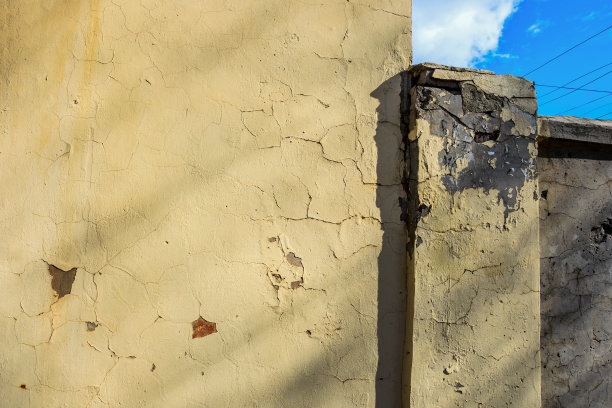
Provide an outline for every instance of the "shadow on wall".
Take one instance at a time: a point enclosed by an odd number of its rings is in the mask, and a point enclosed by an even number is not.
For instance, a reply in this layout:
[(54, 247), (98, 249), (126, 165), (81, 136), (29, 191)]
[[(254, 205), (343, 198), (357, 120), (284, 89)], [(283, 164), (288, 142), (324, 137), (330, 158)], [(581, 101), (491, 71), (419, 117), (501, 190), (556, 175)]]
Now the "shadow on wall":
[(397, 74), (384, 82), (370, 95), (379, 101), (377, 112), (378, 121), (374, 138), (377, 151), (377, 181), (376, 203), (379, 208), (383, 233), (381, 251), (378, 258), (378, 303), (377, 322), (378, 362), (376, 377), (376, 408), (402, 407), (402, 381), (404, 338), (405, 338), (407, 290), (406, 279), (406, 231), (400, 207), (405, 203), (402, 181), (403, 177), (404, 153), (402, 149), (402, 132), (400, 128), (400, 91), (404, 88), (403, 74)]
[[(78, 265), (77, 280), (86, 275), (95, 285), (106, 280), (100, 287), (100, 298), (119, 290), (127, 296), (130, 313), (112, 316), (118, 325), (130, 326), (136, 320), (134, 310), (148, 315), (139, 322), (152, 327), (159, 320), (169, 332), (173, 329), (178, 335), (165, 343), (177, 346), (163, 351), (152, 331), (138, 333), (139, 341), (137, 358), (118, 352), (107, 358), (114, 364), (107, 373), (113, 382), (106, 388), (104, 398), (126, 403), (144, 397), (134, 390), (149, 392), (149, 404), (157, 398), (168, 406), (177, 405), (193, 390), (206, 394), (211, 406), (227, 406), (233, 395), (227, 393), (228, 380), (222, 377), (211, 379), (200, 374), (201, 370), (212, 366), (229, 367), (226, 371), (234, 375), (227, 355), (243, 356), (267, 348), (266, 342), (273, 337), (273, 329), (254, 319), (243, 318), (250, 333), (258, 334), (252, 338), (227, 335), (222, 346), (203, 363), (192, 358), (189, 325), (163, 321), (151, 312), (146, 286), (133, 279), (130, 268), (120, 261), (123, 257), (144, 270), (153, 267), (165, 270), (165, 265), (157, 265), (157, 260), (187, 259), (193, 255), (186, 241), (164, 241), (160, 232), (189, 237), (192, 220), (176, 216), (176, 202), (180, 199), (182, 205), (196, 207), (190, 215), (201, 216), (199, 199), (214, 190), (217, 175), (233, 164), (223, 156), (208, 156), (210, 169), (198, 167), (198, 155), (205, 151), (206, 146), (195, 138), (201, 129), (167, 128), (173, 151), (186, 157), (185, 163), (175, 165), (162, 159), (150, 164), (135, 146), (135, 153), (124, 163), (116, 158), (108, 172), (91, 169), (85, 189), (70, 189), (68, 194), (57, 197), (57, 209), (66, 208), (69, 213), (87, 203), (87, 216), (78, 224), (83, 226), (83, 234), (78, 236), (72, 228), (60, 229), (57, 247), (47, 261), (55, 263), (62, 261), (72, 267)], [(378, 362), (376, 382), (376, 407), (401, 407), (401, 382), (405, 313), (405, 264), (398, 264), (397, 260), (405, 260), (405, 234), (397, 203), (402, 192), (399, 117), (399, 74), (380, 85), (371, 95), (379, 101), (377, 130), (374, 138), (378, 149), (377, 168), (378, 179), (376, 203), (380, 209), (383, 233), (383, 244), (378, 259)], [(233, 394), (243, 394), (263, 406), (291, 402), (288, 406), (305, 406), (311, 400), (311, 406), (326, 406), (336, 388), (322, 387), (336, 380), (322, 381), (320, 372), (325, 374), (328, 364), (321, 352), (317, 357), (305, 362), (295, 355), (291, 363), (298, 375), (288, 379), (280, 371), (252, 372), (254, 384), (268, 384), (273, 381), (281, 391), (276, 395), (259, 395), (256, 391), (270, 387), (234, 388)], [(104, 89), (104, 118), (95, 126), (96, 132), (82, 149), (84, 159), (106, 161), (102, 151), (93, 149), (102, 145), (104, 130), (113, 129), (126, 143), (147, 135), (138, 131), (139, 121), (150, 117), (155, 110), (136, 110), (142, 100), (129, 105), (125, 103), (129, 98), (120, 85)], [(174, 95), (163, 83), (163, 77), (144, 78), (139, 86), (145, 100), (145, 90), (156, 88), (155, 109), (160, 112), (176, 102)], [(64, 352), (47, 353), (44, 364), (61, 371), (65, 367)], [(342, 356), (360, 344), (347, 336), (334, 351)], [(160, 53), (156, 62), (167, 68), (177, 63), (171, 54)], [(88, 60), (74, 68), (86, 72), (101, 65)], [(141, 247), (147, 248), (152, 258), (146, 261), (134, 254)], [(101, 317), (92, 331), (109, 331), (105, 318)], [(171, 377), (164, 377), (164, 363), (156, 359), (165, 356), (165, 365), (176, 368)], [(191, 112), (180, 123), (200, 123), (201, 119)], [(193, 272), (187, 280), (208, 279), (211, 274)], [(171, 378), (164, 387), (164, 395), (159, 395), (160, 378)], [(77, 185), (80, 179), (67, 175), (69, 185)], [(169, 121), (164, 116), (150, 122), (155, 125)], [(141, 369), (142, 376), (123, 376), (127, 372), (133, 372)], [(62, 350), (54, 340), (49, 347), (49, 351)], [(81, 84), (75, 79), (74, 89), (87, 88), (88, 83)], [(71, 155), (66, 154), (58, 163), (64, 166)], [(78, 167), (80, 157), (72, 150), (72, 157)], [(91, 334), (83, 321), (80, 333)], [(98, 353), (84, 344), (88, 356)], [(60, 225), (73, 225), (67, 215)], [(154, 374), (148, 359), (158, 363)], [(121, 330), (121, 337), (131, 336), (133, 332)], [(95, 197), (103, 197), (105, 205), (95, 202)], [(53, 336), (68, 332), (62, 329), (54, 331)], [(310, 303), (304, 301), (302, 309), (307, 310)], [(120, 141), (109, 140), (107, 147)], [(103, 192), (105, 184), (114, 187)], [(91, 177), (96, 177), (100, 183), (91, 182)], [(115, 348), (112, 338), (108, 349)], [(260, 30), (268, 26), (255, 24)], [(239, 57), (231, 55), (226, 62)], [(179, 366), (179, 361), (190, 361)]]
[(612, 193), (609, 188), (611, 181), (605, 170), (612, 168), (612, 145), (550, 138), (539, 143), (538, 162), (540, 178), (541, 312), (542, 408), (571, 407), (591, 407), (610, 406), (612, 399), (608, 391), (611, 375), (612, 348), (605, 345), (610, 343), (610, 303), (608, 295), (612, 284), (610, 272), (612, 268), (612, 234), (609, 228), (609, 221), (612, 217)]

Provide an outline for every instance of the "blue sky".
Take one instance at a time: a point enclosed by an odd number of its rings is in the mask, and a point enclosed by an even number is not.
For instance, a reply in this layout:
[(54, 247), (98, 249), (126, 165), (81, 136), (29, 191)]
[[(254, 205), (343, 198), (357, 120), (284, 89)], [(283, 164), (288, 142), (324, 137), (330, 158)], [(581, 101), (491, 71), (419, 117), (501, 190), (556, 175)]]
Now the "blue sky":
[[(584, 0), (580, 2), (563, 0), (413, 0), (414, 17), (413, 38), (414, 63), (428, 61), (458, 66), (468, 66), (492, 70), (499, 74), (510, 74), (522, 76), (571, 47), (612, 25), (612, 0)], [(526, 76), (537, 84), (561, 86), (584, 74), (595, 71), (567, 85), (569, 87), (612, 92), (612, 28), (538, 70)], [(612, 119), (612, 93), (576, 91), (537, 86), (539, 114), (544, 115), (560, 114), (595, 118), (605, 115), (602, 119)], [(604, 76), (590, 84), (584, 85), (600, 76)]]

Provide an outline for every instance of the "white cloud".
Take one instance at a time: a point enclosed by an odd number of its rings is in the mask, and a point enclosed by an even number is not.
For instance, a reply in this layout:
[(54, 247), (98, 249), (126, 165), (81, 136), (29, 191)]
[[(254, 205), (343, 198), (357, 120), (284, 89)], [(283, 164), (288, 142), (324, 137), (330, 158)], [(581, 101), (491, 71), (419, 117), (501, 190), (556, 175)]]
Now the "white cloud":
[(494, 57), (504, 59), (518, 59), (518, 56), (512, 55), (508, 53), (501, 54), (493, 52), (492, 55)]
[(472, 66), (485, 55), (497, 50), (499, 40), (505, 20), (513, 13), (521, 0), (413, 0), (413, 42), (414, 62), (432, 62), (456, 66)]
[(536, 35), (540, 33), (546, 28), (550, 25), (550, 22), (546, 20), (538, 20), (538, 21), (529, 27), (528, 27), (526, 31), (532, 35)]
[(526, 30), (529, 32), (535, 35), (535, 34), (539, 34), (537, 33), (541, 32), (541, 28), (539, 27), (539, 23), (537, 23), (532, 25)]

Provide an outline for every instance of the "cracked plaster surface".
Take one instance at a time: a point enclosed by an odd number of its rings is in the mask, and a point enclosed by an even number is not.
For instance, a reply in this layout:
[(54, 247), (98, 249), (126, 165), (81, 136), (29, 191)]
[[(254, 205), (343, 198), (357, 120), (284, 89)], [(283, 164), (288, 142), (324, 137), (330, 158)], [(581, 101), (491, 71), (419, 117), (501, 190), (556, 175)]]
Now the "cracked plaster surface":
[[(2, 49), (0, 116), (0, 175), (2, 179), (0, 219), (5, 236), (0, 246), (0, 392), (4, 404), (15, 407), (112, 406), (275, 407), (373, 407), (382, 389), (388, 394), (385, 406), (399, 406), (401, 362), (383, 373), (386, 388), (376, 388), (379, 334), (400, 338), (404, 311), (405, 237), (397, 201), (401, 188), (398, 80), (392, 78), (410, 62), (410, 1), (389, 0), (258, 1), (218, 0), (204, 2), (143, 0), (23, 1), (0, 5)], [(50, 265), (61, 272), (76, 269), (69, 292), (54, 293)], [(389, 287), (400, 288), (379, 308), (379, 276), (384, 269)], [(200, 318), (215, 325), (216, 333), (194, 339), (192, 324)], [(384, 101), (369, 95), (391, 77)], [(387, 144), (376, 144), (382, 132)]]
[[(612, 161), (590, 158), (538, 157), (540, 176), (541, 284), (542, 325), (541, 344), (542, 368), (542, 408), (603, 407), (612, 405), (612, 205)], [(560, 130), (547, 136), (557, 139), (581, 140), (583, 150), (589, 151), (588, 140), (577, 139), (576, 132), (585, 129), (592, 133), (586, 125), (593, 126), (597, 121), (587, 123), (567, 118), (574, 127)], [(601, 152), (600, 143), (591, 154)]]
[(539, 258), (537, 180), (535, 170), (536, 141), (535, 92), (532, 83), (523, 79), (467, 69), (462, 70), (430, 64), (412, 67), (407, 74), (405, 124), (407, 142), (407, 201), (405, 216), (409, 231), (408, 267), (409, 297), (414, 296), (410, 312), (414, 319), (407, 331), (407, 355), (404, 374), (406, 403), (413, 407), (453, 407), (496, 408), (509, 406), (538, 407), (540, 402), (539, 311)]

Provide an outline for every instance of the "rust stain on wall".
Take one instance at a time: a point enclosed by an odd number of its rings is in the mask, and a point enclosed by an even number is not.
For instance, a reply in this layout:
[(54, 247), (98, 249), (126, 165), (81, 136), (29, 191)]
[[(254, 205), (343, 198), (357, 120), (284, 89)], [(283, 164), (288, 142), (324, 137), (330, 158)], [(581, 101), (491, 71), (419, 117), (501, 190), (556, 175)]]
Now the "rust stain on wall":
[(207, 321), (201, 317), (200, 317), (192, 323), (193, 331), (192, 338), (197, 338), (204, 337), (217, 332), (216, 327), (216, 323)]

